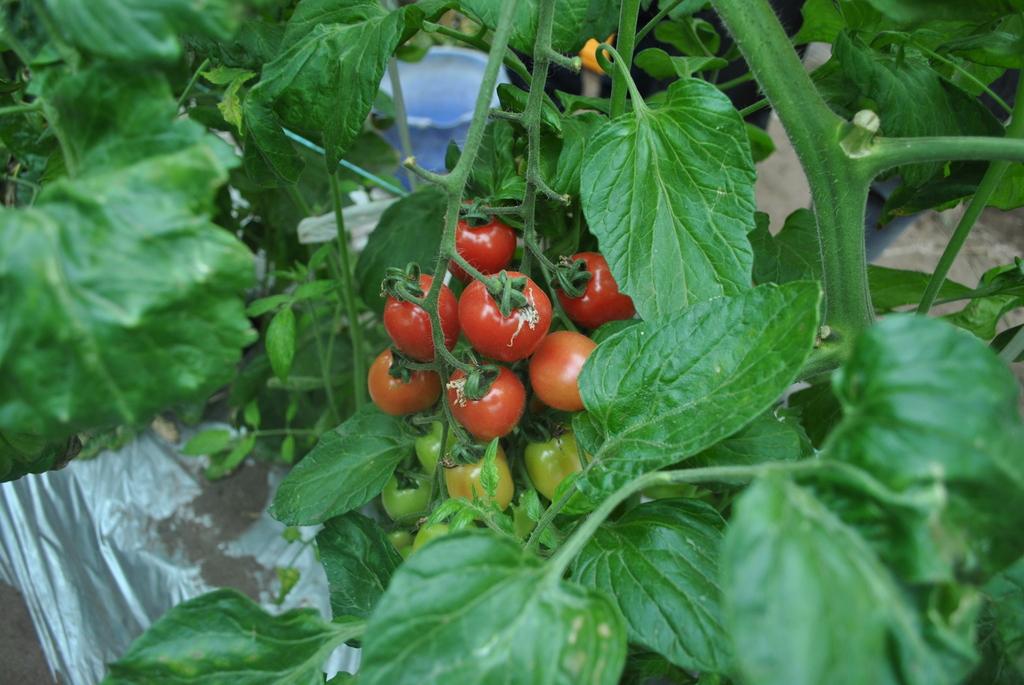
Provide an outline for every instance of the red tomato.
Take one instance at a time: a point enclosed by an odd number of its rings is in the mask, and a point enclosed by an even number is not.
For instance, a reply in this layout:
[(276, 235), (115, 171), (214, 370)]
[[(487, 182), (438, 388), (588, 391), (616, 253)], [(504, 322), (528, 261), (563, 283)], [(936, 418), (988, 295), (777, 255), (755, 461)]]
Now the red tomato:
[(588, 270), (593, 275), (587, 283), (585, 293), (580, 298), (570, 298), (560, 291), (556, 294), (568, 316), (577, 324), (592, 329), (610, 321), (633, 318), (636, 310), (630, 297), (621, 293), (605, 259), (601, 254), (594, 252), (582, 252), (574, 255), (572, 259), (581, 259), (585, 261)]
[(507, 435), (516, 425), (523, 414), (526, 398), (525, 388), (517, 376), (506, 368), (500, 367), (499, 374), (484, 397), (478, 400), (471, 400), (465, 396), (460, 381), (464, 381), (466, 374), (460, 370), (452, 374), (447, 390), (447, 400), (455, 419), (478, 440), (486, 441)]
[[(467, 337), (474, 348), (484, 355), (503, 362), (511, 362), (526, 358), (533, 353), (549, 329), (552, 316), (552, 307), (549, 298), (534, 281), (528, 279), (523, 292), (531, 306), (513, 310), (508, 318), (501, 314), (498, 304), (481, 282), (475, 281), (466, 288), (459, 301), (459, 320)], [(512, 277), (521, 277), (521, 272), (506, 272)]]
[(583, 405), (578, 386), (578, 379), (584, 363), (596, 346), (592, 340), (581, 334), (568, 331), (559, 331), (546, 336), (530, 360), (529, 371), (530, 382), (537, 396), (547, 405), (559, 410), (573, 412), (583, 410)]
[[(464, 220), (458, 220), (455, 239), (457, 252), (473, 266), (486, 275), (497, 273), (508, 266), (514, 255), (516, 247), (516, 235), (514, 230), (496, 218), (492, 218), (488, 223), (474, 227)], [(452, 262), (449, 269), (455, 277), (464, 282), (469, 281), (469, 275), (460, 267)]]
[[(389, 296), (386, 302), (383, 315), (383, 323), (396, 348), (413, 359), (420, 361), (432, 361), (436, 355), (431, 335), (432, 330), (428, 312), (419, 305)], [(451, 290), (446, 286), (442, 286), (438, 302), (438, 311), (446, 347), (451, 350), (456, 343), (460, 330), (457, 301)], [(432, 277), (424, 274), (419, 276), (419, 285), (424, 294), (431, 288)]]
[(389, 348), (380, 353), (369, 369), (368, 376), (368, 386), (371, 399), (383, 412), (395, 416), (410, 414), (425, 410), (433, 405), (440, 396), (440, 377), (434, 371), (413, 371), (408, 382), (403, 383), (401, 379), (391, 376), (389, 372), (392, 362), (392, 354)]

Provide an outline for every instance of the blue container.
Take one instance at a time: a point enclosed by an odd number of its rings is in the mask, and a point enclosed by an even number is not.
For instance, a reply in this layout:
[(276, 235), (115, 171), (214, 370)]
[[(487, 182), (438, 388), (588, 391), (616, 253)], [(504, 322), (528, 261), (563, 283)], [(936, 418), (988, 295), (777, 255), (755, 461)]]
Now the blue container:
[[(405, 102), (413, 153), (421, 167), (434, 171), (443, 171), (445, 154), (449, 141), (454, 140), (461, 147), (464, 143), (487, 61), (487, 54), (478, 51), (459, 47), (435, 46), (418, 62), (398, 62), (399, 77)], [(401, 150), (397, 125), (384, 132), (384, 136), (396, 149)], [(390, 80), (386, 74), (381, 84), (381, 90), (391, 96)], [(503, 66), (497, 83), (509, 83), (508, 77)], [(499, 107), (496, 91), (492, 98), (492, 107)]]

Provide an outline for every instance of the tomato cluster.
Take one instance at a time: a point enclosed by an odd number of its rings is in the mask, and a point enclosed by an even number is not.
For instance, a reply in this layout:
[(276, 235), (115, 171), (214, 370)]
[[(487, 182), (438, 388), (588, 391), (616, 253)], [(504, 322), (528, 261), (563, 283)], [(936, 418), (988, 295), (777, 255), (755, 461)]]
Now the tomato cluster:
[[(456, 235), (456, 250), (471, 268), (486, 276), (502, 275), (489, 283), (496, 293), (500, 282), (505, 288), (497, 298), (483, 281), (474, 279), (453, 260), (450, 267), (455, 278), (466, 284), (459, 297), (446, 285), (441, 286), (437, 307), (445, 348), (453, 351), (461, 333), (482, 363), (454, 370), (444, 390), (447, 413), (459, 424), (448, 431), (448, 441), (442, 451), (443, 424), (433, 420), (429, 431), (415, 441), (420, 470), (393, 477), (382, 493), (383, 510), (397, 523), (404, 524), (427, 515), (441, 481), (431, 484), (439, 462), (444, 466), (442, 480), (449, 496), (507, 510), (515, 494), (515, 479), (503, 446), (499, 444), (495, 461), (498, 482), (489, 489), (483, 485), (483, 461), (459, 465), (451, 457), (459, 434), (480, 442), (461, 452), (480, 454), (487, 442), (506, 437), (522, 422), (532, 390), (531, 416), (545, 405), (558, 412), (578, 412), (584, 408), (578, 384), (579, 374), (596, 344), (584, 334), (566, 330), (550, 331), (554, 314), (552, 300), (542, 287), (521, 272), (508, 270), (516, 248), (515, 231), (495, 218), (476, 226), (460, 219)], [(420, 274), (417, 281), (407, 279), (412, 297), (389, 296), (384, 309), (384, 325), (400, 358), (397, 364), (391, 350), (383, 350), (370, 369), (368, 380), (371, 398), (382, 411), (397, 416), (421, 413), (435, 406), (442, 393), (441, 379), (430, 363), (437, 360), (430, 316), (420, 303), (434, 283), (430, 276)], [(582, 261), (590, 275), (580, 296), (574, 298), (559, 290), (555, 295), (568, 318), (583, 328), (594, 329), (609, 321), (631, 318), (635, 312), (631, 298), (620, 292), (605, 259), (597, 252), (580, 252), (571, 259)], [(524, 474), (539, 494), (552, 500), (560, 483), (584, 465), (573, 434), (556, 425), (548, 440), (538, 439), (533, 430), (522, 450)], [(414, 539), (406, 531), (396, 531), (392, 543), (405, 554), (448, 530), (444, 524), (423, 525)], [(514, 301), (506, 284), (515, 284)]]

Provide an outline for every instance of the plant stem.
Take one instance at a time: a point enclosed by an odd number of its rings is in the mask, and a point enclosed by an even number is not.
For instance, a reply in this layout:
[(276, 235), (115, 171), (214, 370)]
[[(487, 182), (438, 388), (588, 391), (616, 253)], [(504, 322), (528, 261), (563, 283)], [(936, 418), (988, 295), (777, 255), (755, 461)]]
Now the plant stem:
[[(425, 22), (424, 27), (427, 31), (445, 36), (464, 43), (485, 52), (491, 52), (492, 48), (485, 40), (479, 37), (463, 33), (442, 25)], [(529, 88), (531, 84), (531, 76), (524, 64), (514, 52), (507, 50), (503, 58), (504, 65), (525, 81)]]
[(42, 110), (42, 103), (37, 100), (29, 103), (14, 105), (4, 107), (0, 107), (0, 116), (4, 116), (16, 114), (36, 112)]
[(740, 110), (739, 111), (741, 118), (745, 118), (750, 115), (760, 111), (771, 105), (768, 99), (763, 99)]
[(660, 21), (672, 11), (687, 0), (674, 0), (663, 6), (655, 16), (642, 28), (636, 33), (635, 43), (639, 44), (647, 34), (655, 28)]
[(345, 305), (352, 348), (353, 384), (353, 394), (355, 406), (358, 410), (366, 402), (365, 365), (362, 330), (358, 317), (358, 309), (355, 297), (348, 243), (348, 236), (343, 219), (340, 184), (335, 173), (330, 173), (329, 177), (334, 211), (336, 220), (341, 274), (340, 285), (342, 300)]
[(567, 488), (561, 497), (547, 508), (529, 537), (525, 546), (526, 551), (536, 551), (539, 546), (542, 533), (554, 520), (557, 516), (568, 503), (575, 491), (575, 488)]
[(625, 112), (627, 87), (626, 78), (631, 68), (634, 49), (637, 41), (637, 28), (640, 0), (622, 0), (620, 11), (618, 31), (616, 39), (618, 55), (616, 62), (622, 61), (622, 69), (617, 69), (613, 74), (610, 110), (610, 117), (614, 118)]
[[(929, 281), (917, 310), (918, 314), (928, 314), (955, 260), (967, 239), (978, 218), (999, 186), (1010, 165), (1006, 160), (991, 162), (946, 247)], [(1018, 85), (1013, 113), (1006, 132), (1006, 139), (1021, 139), (1024, 135), (1024, 79)]]
[(1004, 348), (999, 352), (999, 357), (1008, 364), (1014, 363), (1017, 358), (1024, 350), (1024, 326), (1014, 334), (1014, 335)]
[(867, 280), (864, 223), (870, 175), (849, 162), (838, 142), (849, 126), (843, 119), (831, 111), (816, 89), (767, 0), (711, 0), (783, 125), (799, 157), (811, 190), (823, 270), (827, 321), (840, 335), (853, 336), (874, 321)]
[(210, 62), (209, 58), (206, 58), (198, 65), (182, 93), (177, 100), (176, 109), (180, 110), (204, 69), (206, 69)]
[[(398, 128), (400, 144), (403, 156), (407, 158), (413, 157), (413, 153), (408, 123), (407, 113), (396, 58), (390, 57), (388, 63), (388, 72), (392, 93), (392, 97), (395, 108), (396, 120)], [(411, 189), (415, 190), (417, 186), (416, 175), (406, 168), (405, 172)]]
[(749, 72), (740, 76), (721, 83), (717, 84), (717, 88), (722, 91), (726, 91), (738, 86), (754, 80), (754, 75), (750, 72)]
[(938, 137), (892, 138), (879, 137), (857, 157), (866, 172), (873, 177), (889, 169), (909, 164), (931, 162), (997, 160), (1016, 162), (1024, 162), (1024, 139), (1009, 139), (1001, 137), (973, 136), (942, 136)]

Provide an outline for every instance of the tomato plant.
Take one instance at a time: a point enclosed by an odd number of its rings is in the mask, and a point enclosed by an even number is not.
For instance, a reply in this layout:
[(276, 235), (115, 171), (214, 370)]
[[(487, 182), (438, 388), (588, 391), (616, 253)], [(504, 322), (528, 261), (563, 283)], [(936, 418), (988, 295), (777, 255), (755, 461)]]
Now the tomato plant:
[(415, 413), (431, 407), (438, 399), (441, 392), (440, 381), (436, 373), (431, 371), (410, 371), (407, 379), (392, 374), (393, 358), (390, 350), (383, 350), (370, 367), (367, 381), (370, 397), (380, 410), (391, 415), (398, 416)]
[[(181, 451), (201, 458), (209, 478), (226, 477), (250, 457), (289, 467), (268, 511), (290, 531), (309, 525), (329, 582), (331, 620), (311, 608), (272, 614), (230, 589), (191, 598), (154, 623), (109, 669), (109, 684), (191, 681), (325, 682), (324, 663), (337, 646), (359, 644), (359, 674), (332, 674), (331, 683), (621, 683), (1011, 685), (1024, 679), (1024, 428), (1012, 366), (1024, 356), (1024, 329), (1008, 317), (1024, 307), (1024, 260), (1003, 254), (976, 284), (948, 278), (983, 209), (1024, 208), (1024, 23), (1021, 0), (427, 0), (381, 3), (362, 0), (11, 2), (2, 3), (0, 82), (0, 313), (0, 480), (67, 467), (145, 429), (155, 415), (228, 420), (232, 429), (201, 429)], [(475, 49), (483, 70), (466, 130), (430, 163), (409, 120), (400, 61), (426, 66), (438, 44)], [(902, 217), (964, 205), (941, 260), (930, 273), (868, 265), (866, 242), (892, 231)], [(775, 227), (755, 202), (756, 164), (772, 147), (758, 124), (771, 109), (806, 175), (809, 202)], [(801, 53), (811, 43), (825, 46), (828, 60), (808, 74)], [(456, 92), (434, 87), (447, 106)]]
[(551, 324), (552, 306), (549, 297), (535, 282), (517, 272), (507, 272), (509, 279), (526, 278), (521, 292), (525, 302), (522, 306), (512, 308), (508, 314), (503, 313), (499, 304), (482, 281), (475, 281), (466, 288), (459, 301), (459, 315), (466, 337), (478, 352), (497, 361), (511, 362), (523, 359), (531, 355), (541, 343)]

